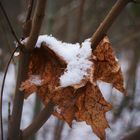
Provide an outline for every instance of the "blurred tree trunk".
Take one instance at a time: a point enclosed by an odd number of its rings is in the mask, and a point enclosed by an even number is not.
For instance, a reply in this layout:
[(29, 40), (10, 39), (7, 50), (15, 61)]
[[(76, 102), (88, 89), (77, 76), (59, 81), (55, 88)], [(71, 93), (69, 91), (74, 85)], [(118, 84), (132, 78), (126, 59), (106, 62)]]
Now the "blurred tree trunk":
[(77, 24), (75, 36), (75, 40), (73, 41), (78, 42), (82, 40), (80, 40), (81, 38), (81, 34), (83, 22), (84, 6), (86, 1), (87, 0), (80, 0), (80, 4), (78, 8), (78, 13), (77, 20)]
[(140, 128), (136, 128), (138, 129), (134, 130), (128, 134), (123, 138), (120, 140), (140, 140)]
[(56, 124), (54, 131), (54, 139), (52, 140), (61, 140), (63, 128), (65, 123), (64, 122), (60, 120), (55, 120), (57, 121)]
[(56, 9), (56, 4), (55, 0), (51, 1), (53, 0), (48, 0), (47, 13), (47, 21), (46, 19), (47, 23), (47, 27), (45, 24), (44, 28), (45, 26), (44, 30), (46, 27), (45, 33), (50, 34), (52, 34), (54, 22), (55, 18), (54, 20)]
[[(133, 57), (130, 62), (130, 66), (127, 74), (128, 76), (127, 84), (126, 87), (129, 94), (127, 97), (124, 97), (119, 107), (115, 113), (114, 116), (114, 120), (115, 120), (120, 117), (121, 114), (124, 108), (126, 107), (130, 110), (133, 110), (134, 104), (135, 95), (136, 91), (136, 79), (137, 81), (136, 73), (138, 68), (139, 56), (138, 46), (134, 43), (136, 46), (133, 47), (131, 51), (133, 51)], [(137, 43), (137, 40), (136, 41)], [(129, 127), (128, 128), (129, 130)]]

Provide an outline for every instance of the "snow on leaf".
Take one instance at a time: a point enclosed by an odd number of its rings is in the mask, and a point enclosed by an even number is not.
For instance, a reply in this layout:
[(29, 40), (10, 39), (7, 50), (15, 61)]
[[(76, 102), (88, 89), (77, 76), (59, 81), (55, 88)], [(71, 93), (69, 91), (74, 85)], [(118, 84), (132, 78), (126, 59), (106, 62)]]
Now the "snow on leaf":
[[(72, 84), (75, 88), (75, 85), (79, 85), (80, 82), (85, 80), (89, 78), (89, 73), (91, 73), (91, 68), (93, 63), (91, 62), (89, 58), (91, 57), (92, 51), (91, 47), (91, 43), (89, 39), (86, 40), (81, 44), (78, 43), (74, 44), (62, 42), (51, 36), (46, 35), (42, 35), (38, 37), (38, 40), (36, 44), (36, 48), (40, 48), (42, 45), (42, 43), (47, 45), (46, 49), (49, 49), (49, 51), (53, 52), (54, 56), (58, 56), (59, 60), (62, 60), (67, 63), (67, 66), (65, 70), (61, 76), (59, 77), (60, 79), (60, 86), (63, 87), (72, 86)], [(23, 44), (26, 44), (26, 42), (28, 39), (27, 37), (24, 41), (23, 39)]]
[[(25, 98), (33, 92), (36, 92), (41, 99), (45, 106), (51, 100), (55, 105), (53, 114), (60, 119), (66, 121), (72, 127), (72, 120), (80, 121), (84, 121), (92, 127), (93, 131), (101, 140), (105, 140), (105, 129), (109, 126), (107, 121), (105, 117), (105, 113), (113, 108), (110, 103), (106, 102), (99, 88), (96, 83), (98, 79), (110, 83), (112, 83), (115, 88), (126, 94), (126, 92), (123, 86), (123, 78), (119, 63), (114, 54), (109, 41), (106, 36), (99, 44), (93, 54), (90, 54), (90, 49), (86, 51), (88, 55), (83, 54), (85, 49), (87, 45), (90, 48), (86, 43), (88, 42), (83, 43), (83, 47), (74, 49), (73, 46), (71, 51), (69, 46), (74, 45), (60, 42), (53, 38), (47, 42), (41, 47), (35, 49), (32, 53), (30, 60), (28, 75), (28, 79), (21, 84), (21, 90), (25, 91)], [(82, 78), (77, 83), (69, 82), (72, 84), (67, 84), (67, 86), (60, 86), (60, 77), (65, 73), (68, 68), (68, 58), (74, 59), (70, 57), (70, 56), (73, 51), (72, 57), (77, 52), (78, 57), (80, 56), (81, 61), (86, 64), (90, 63), (88, 68), (81, 72), (87, 71), (84, 73), (86, 74), (82, 73)], [(55, 51), (49, 46), (54, 44), (59, 47), (58, 51), (61, 50), (61, 54)], [(69, 54), (65, 59), (60, 55), (64, 53)], [(69, 71), (68, 76), (65, 76), (65, 81), (69, 80), (69, 76), (70, 72)], [(45, 39), (40, 38), (42, 42), (46, 41), (46, 37), (44, 35)], [(75, 67), (77, 67), (76, 64), (78, 65), (82, 63), (75, 62)], [(30, 78), (35, 78), (35, 83), (32, 79)], [(33, 75), (37, 75), (36, 79)], [(40, 45), (38, 41), (37, 46)], [(37, 78), (38, 78), (39, 82), (36, 81)], [(68, 44), (68, 50), (66, 49)], [(61, 44), (62, 46), (62, 51), (61, 48)], [(77, 75), (74, 77), (77, 78)], [(79, 69), (82, 67), (78, 67)], [(54, 46), (51, 47), (55, 48)], [(69, 68), (72, 69), (73, 67)], [(69, 61), (71, 63), (73, 62)]]

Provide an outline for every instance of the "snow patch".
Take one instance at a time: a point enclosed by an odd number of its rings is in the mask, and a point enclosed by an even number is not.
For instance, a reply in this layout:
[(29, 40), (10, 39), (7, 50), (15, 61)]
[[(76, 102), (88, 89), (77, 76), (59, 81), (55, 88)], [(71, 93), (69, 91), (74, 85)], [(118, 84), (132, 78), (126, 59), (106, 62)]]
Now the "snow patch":
[(54, 111), (55, 111), (60, 114), (61, 114), (62, 111), (61, 110), (58, 105), (54, 107)]
[[(76, 43), (77, 44), (66, 43), (62, 42), (51, 36), (45, 35), (40, 35), (38, 38), (36, 45), (37, 48), (40, 48), (42, 43), (45, 42), (47, 46), (59, 56), (67, 63), (67, 67), (64, 72), (64, 74), (60, 76), (60, 87), (64, 87), (76, 85), (80, 84), (82, 81), (89, 78), (92, 70), (91, 69), (93, 62), (91, 61), (90, 60), (92, 53), (91, 44), (90, 39), (85, 40), (82, 44)], [(28, 38), (27, 38), (21, 42), (25, 44), (27, 42)]]
[(60, 85), (61, 87), (65, 87), (73, 85), (78, 84), (87, 77), (89, 76), (89, 72), (91, 67), (93, 64), (89, 59), (90, 59), (92, 52), (90, 39), (85, 40), (81, 45), (78, 43), (74, 44), (68, 43), (66, 43), (59, 41), (55, 38), (51, 36), (43, 35), (40, 35), (36, 44), (36, 47), (40, 47), (42, 42), (45, 42), (48, 47), (65, 60), (67, 64), (67, 67), (63, 75), (61, 75), (60, 80)]
[(41, 77), (38, 75), (32, 75), (30, 79), (30, 81), (33, 85), (34, 84), (38, 86), (41, 86), (43, 81), (42, 79), (41, 81)]

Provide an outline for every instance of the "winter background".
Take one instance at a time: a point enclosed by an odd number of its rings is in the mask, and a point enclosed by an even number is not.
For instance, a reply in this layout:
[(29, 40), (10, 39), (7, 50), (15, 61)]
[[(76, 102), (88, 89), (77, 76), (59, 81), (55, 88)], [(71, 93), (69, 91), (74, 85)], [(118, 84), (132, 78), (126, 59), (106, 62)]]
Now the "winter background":
[[(120, 140), (126, 135), (133, 130), (140, 126), (140, 80), (140, 63), (139, 59), (140, 47), (139, 49), (140, 43), (140, 5), (133, 4), (129, 4), (122, 13), (110, 29), (108, 35), (112, 44), (114, 50), (119, 60), (124, 76), (125, 81), (125, 85), (129, 95), (124, 98), (124, 96), (116, 90), (109, 84), (98, 81), (99, 86), (106, 100), (112, 104), (113, 108), (110, 112), (106, 113), (107, 120), (109, 120), (110, 128), (106, 129), (107, 140)], [(83, 42), (87, 38), (91, 37), (91, 36), (109, 11), (116, 0), (104, 0), (106, 1), (98, 0), (85, 0), (83, 12), (82, 16), (81, 21), (79, 20), (80, 8), (80, 4), (82, 0), (48, 0), (47, 8), (44, 23), (42, 29), (41, 34), (51, 34), (60, 40), (73, 43), (79, 42)], [(70, 127), (64, 122), (59, 120), (52, 115), (50, 118), (31, 140), (74, 140), (99, 140), (94, 134), (89, 126), (83, 122), (81, 123), (73, 122), (72, 128), (68, 128)], [(15, 46), (14, 39), (10, 32), (7, 24), (0, 10), (0, 86), (3, 78), (3, 73), (11, 53)], [(4, 134), (6, 138), (7, 134), (8, 114), (8, 105), (10, 102), (10, 108), (12, 108), (12, 101), (13, 99), (16, 81), (18, 60), (18, 56), (15, 55), (9, 68), (4, 89), (3, 108)], [(10, 1), (6, 0), (2, 0), (13, 26), (17, 33), (19, 37), (22, 37), (22, 25), (25, 19), (28, 0), (14, 0)], [(24, 101), (24, 106), (22, 115), (21, 128), (22, 129), (28, 126), (39, 112), (43, 106), (38, 98), (33, 93), (28, 99)]]

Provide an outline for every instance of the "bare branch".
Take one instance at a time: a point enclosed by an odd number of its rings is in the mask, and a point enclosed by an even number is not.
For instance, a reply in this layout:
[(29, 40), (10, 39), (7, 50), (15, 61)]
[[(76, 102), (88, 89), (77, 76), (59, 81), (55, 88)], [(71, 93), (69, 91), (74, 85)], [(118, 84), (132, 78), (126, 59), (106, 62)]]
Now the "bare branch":
[(115, 20), (118, 16), (128, 3), (134, 1), (132, 0), (118, 0), (114, 6), (113, 6), (111, 10), (100, 25), (97, 29), (95, 33), (93, 35), (91, 40), (92, 44), (92, 49), (95, 50), (97, 45), (98, 45), (98, 44), (102, 39), (105, 35)]
[(27, 16), (24, 24), (23, 25), (23, 35), (24, 37), (28, 37), (30, 33), (32, 25), (31, 15), (32, 15), (33, 8), (34, 2), (34, 0), (30, 0), (29, 3), (28, 7)]
[(20, 86), (22, 81), (24, 81), (27, 77), (28, 68), (30, 55), (29, 53), (25, 53), (21, 51), (20, 50), (19, 61), (18, 68), (17, 81), (15, 93), (14, 98), (13, 105), (12, 114), (10, 118), (9, 125), (8, 136), (8, 140), (19, 140), (20, 138), (20, 128), (21, 116), (23, 107), (24, 97), (24, 93), (21, 91), (19, 89)]
[(6, 77), (9, 66), (11, 61), (13, 57), (15, 52), (16, 52), (18, 48), (19, 47), (15, 48), (11, 55), (9, 60), (6, 66), (5, 73), (4, 71), (4, 76), (2, 81), (1, 92), (0, 105), (0, 116), (1, 130), (1, 140), (3, 140), (3, 121), (2, 117), (3, 119), (3, 114), (2, 110), (3, 106), (3, 94), (5, 82)]
[(27, 23), (31, 18), (33, 7), (34, 3), (34, 0), (30, 0), (29, 2), (27, 15), (26, 20)]
[(23, 130), (22, 136), (23, 140), (27, 140), (27, 139), (38, 131), (42, 126), (49, 118), (51, 115), (52, 114), (54, 105), (53, 105), (50, 101), (47, 106), (47, 107), (44, 108), (35, 119), (28, 127)]
[(27, 41), (26, 49), (28, 50), (32, 50), (34, 47), (38, 38), (38, 37), (42, 23), (44, 15), (45, 15), (45, 10), (46, 0), (38, 0), (37, 6), (38, 5), (36, 8), (35, 14), (33, 18), (32, 27), (28, 42)]
[[(8, 139), (9, 140), (19, 140), (21, 139), (21, 135), (20, 126), (22, 112), (24, 99), (24, 93), (21, 91), (19, 89), (20, 86), (22, 81), (24, 81), (27, 77), (28, 68), (29, 64), (30, 52), (28, 53), (26, 53), (22, 51), (20, 51), (20, 55), (18, 69), (17, 83), (16, 88), (14, 99), (14, 101), (12, 113), (9, 124)], [(38, 0), (37, 2), (36, 11), (33, 19), (31, 32), (29, 38), (29, 39), (26, 46), (27, 50), (32, 50), (34, 48), (34, 44), (36, 43), (41, 26), (42, 20), (43, 20), (43, 16), (45, 11), (45, 5), (47, 0)]]
[(13, 28), (8, 16), (1, 2), (0, 3), (0, 7), (4, 15), (10, 29), (12, 34), (17, 42), (18, 42), (19, 46), (23, 46), (22, 45), (17, 36), (16, 33)]
[(120, 140), (139, 140), (140, 138), (140, 128), (137, 128), (137, 129), (129, 133), (128, 135), (124, 136), (125, 137)]

